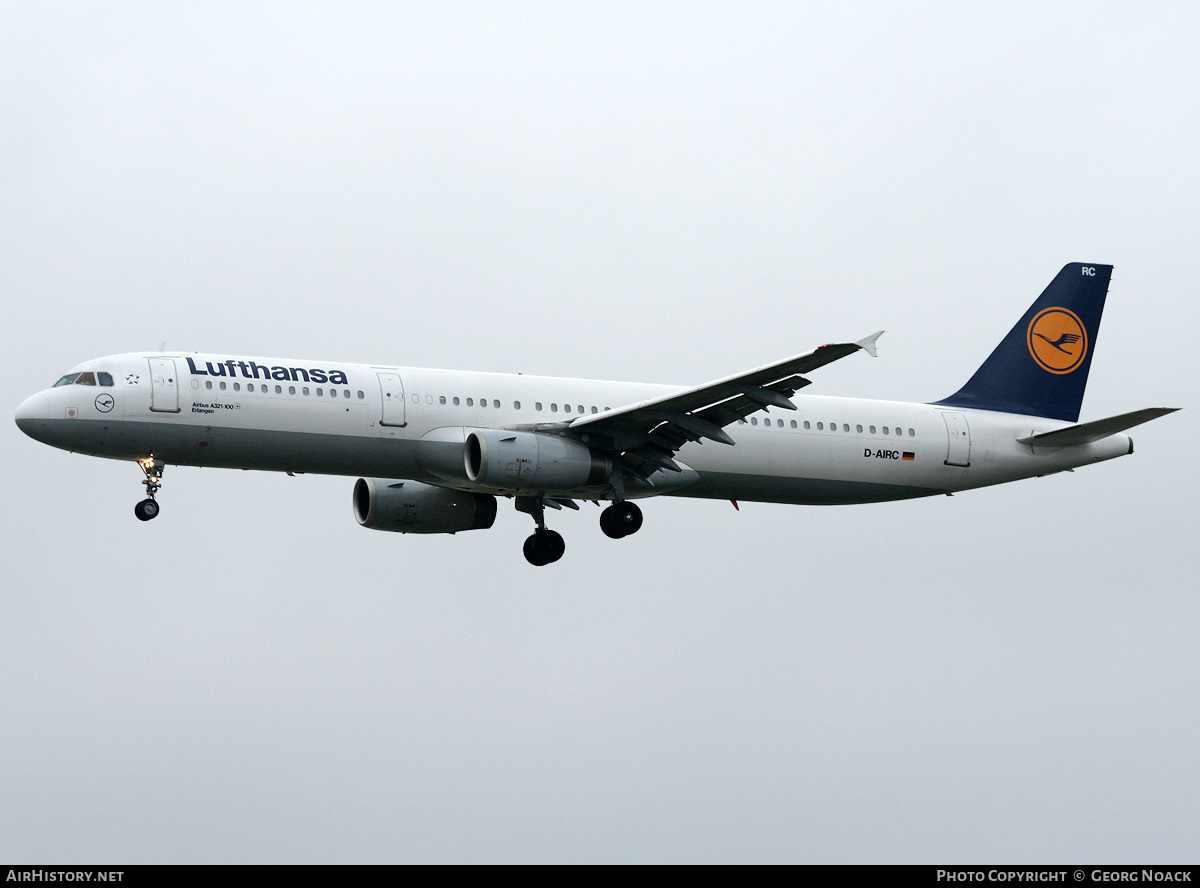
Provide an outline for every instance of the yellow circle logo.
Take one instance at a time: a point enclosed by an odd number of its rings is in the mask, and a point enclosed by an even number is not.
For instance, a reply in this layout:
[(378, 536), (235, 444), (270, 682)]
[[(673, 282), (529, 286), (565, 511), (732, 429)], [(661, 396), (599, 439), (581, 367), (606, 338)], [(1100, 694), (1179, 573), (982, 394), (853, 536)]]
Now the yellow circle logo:
[(1076, 314), (1065, 308), (1053, 307), (1039, 312), (1029, 324), (1027, 332), (1027, 344), (1033, 359), (1044, 369), (1053, 374), (1068, 374), (1077, 369), (1087, 354), (1088, 342), (1086, 330), (1082, 322)]

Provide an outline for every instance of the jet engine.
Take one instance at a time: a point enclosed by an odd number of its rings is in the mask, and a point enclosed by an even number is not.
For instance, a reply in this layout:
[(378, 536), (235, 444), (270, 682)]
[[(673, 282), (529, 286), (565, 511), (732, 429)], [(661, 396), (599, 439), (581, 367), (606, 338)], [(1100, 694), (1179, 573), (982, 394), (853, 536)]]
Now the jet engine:
[(603, 485), (612, 473), (611, 459), (572, 439), (530, 432), (484, 429), (472, 431), (468, 436), (464, 448), (464, 467), (468, 481), (486, 488), (521, 490), (569, 490)]
[(462, 492), (413, 481), (359, 478), (353, 490), (353, 511), (359, 524), (370, 529), (407, 533), (454, 533), (465, 530), (490, 528), (494, 522), (497, 510), (496, 498), (492, 495)]

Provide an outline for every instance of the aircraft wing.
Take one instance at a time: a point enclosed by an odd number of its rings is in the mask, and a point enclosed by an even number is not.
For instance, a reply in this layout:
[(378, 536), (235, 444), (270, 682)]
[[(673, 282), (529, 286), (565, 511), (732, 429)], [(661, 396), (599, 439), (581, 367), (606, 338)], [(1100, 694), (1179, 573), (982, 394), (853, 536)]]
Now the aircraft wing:
[(711, 382), (694, 388), (563, 423), (539, 428), (575, 437), (589, 445), (616, 453), (623, 464), (643, 479), (661, 468), (680, 472), (672, 457), (685, 443), (707, 439), (730, 445), (735, 443), (723, 429), (755, 412), (771, 407), (796, 410), (789, 397), (811, 382), (801, 375), (861, 350), (875, 355), (875, 343), (883, 330), (858, 342), (824, 345), (811, 352)]

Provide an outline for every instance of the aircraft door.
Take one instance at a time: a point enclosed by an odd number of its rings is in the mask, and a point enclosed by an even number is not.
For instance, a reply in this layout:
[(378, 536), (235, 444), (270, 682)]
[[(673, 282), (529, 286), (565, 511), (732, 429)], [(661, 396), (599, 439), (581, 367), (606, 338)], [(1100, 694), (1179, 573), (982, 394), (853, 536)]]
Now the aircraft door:
[(967, 420), (965, 414), (954, 412), (943, 412), (943, 417), (947, 428), (948, 438), (948, 452), (945, 465), (966, 467), (970, 465), (971, 440)]
[(382, 398), (382, 414), (380, 422), (383, 426), (405, 427), (406, 423), (405, 402), (403, 385), (399, 373), (391, 372), (378, 372), (378, 376)]
[(178, 381), (175, 362), (172, 358), (149, 358), (149, 363), (151, 383), (151, 401), (150, 410), (154, 412), (165, 412), (176, 413), (180, 412), (179, 402)]

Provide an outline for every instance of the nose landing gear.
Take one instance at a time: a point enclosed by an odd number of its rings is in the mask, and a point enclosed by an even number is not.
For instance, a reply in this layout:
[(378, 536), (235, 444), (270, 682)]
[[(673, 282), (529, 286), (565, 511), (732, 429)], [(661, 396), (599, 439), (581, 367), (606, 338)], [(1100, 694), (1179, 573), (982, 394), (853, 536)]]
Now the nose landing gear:
[(151, 456), (137, 461), (146, 476), (143, 482), (146, 488), (147, 498), (136, 504), (134, 511), (136, 517), (142, 521), (148, 521), (156, 517), (160, 511), (160, 507), (155, 498), (156, 494), (161, 487), (161, 480), (164, 468), (164, 462)]

